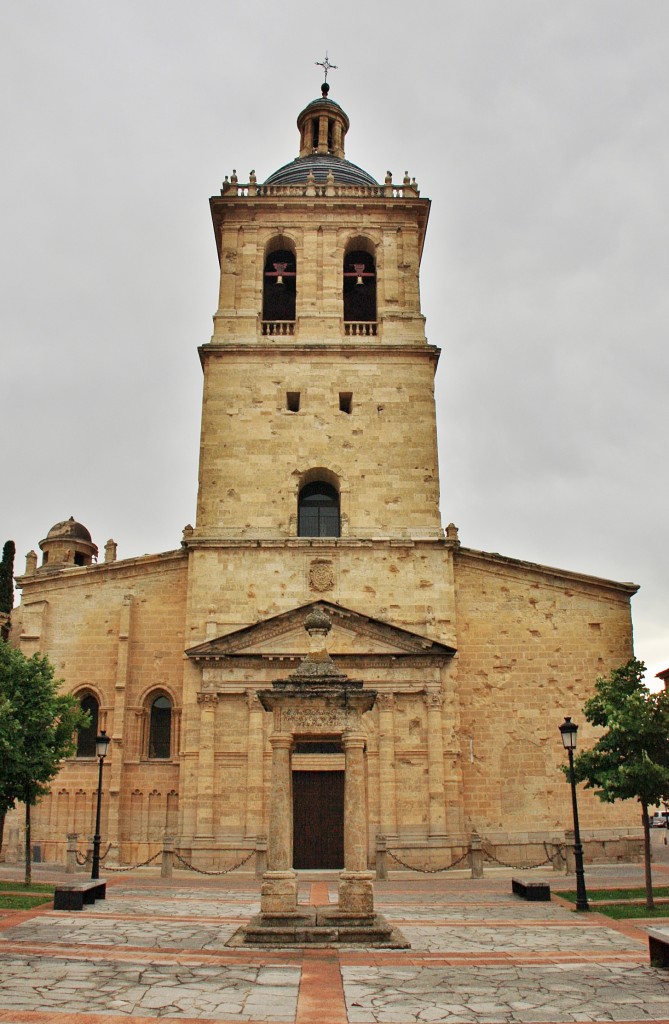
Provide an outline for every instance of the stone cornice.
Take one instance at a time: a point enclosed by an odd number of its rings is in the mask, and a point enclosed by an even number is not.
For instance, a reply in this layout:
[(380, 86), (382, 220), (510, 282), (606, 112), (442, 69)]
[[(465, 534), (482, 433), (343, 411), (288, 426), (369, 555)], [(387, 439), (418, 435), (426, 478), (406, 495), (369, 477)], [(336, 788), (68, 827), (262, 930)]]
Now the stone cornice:
[(377, 534), (368, 538), (356, 536), (334, 538), (280, 537), (255, 537), (223, 536), (214, 532), (199, 536), (193, 534), (183, 543), (186, 548), (208, 548), (283, 547), (307, 550), (331, 550), (335, 548), (371, 548), (404, 547), (411, 548), (420, 545), (437, 545), (447, 548), (453, 547), (453, 543), (446, 539), (440, 531), (438, 535), (427, 536), (427, 530), (424, 535), (415, 537), (384, 535)]
[(146, 575), (147, 571), (152, 572), (173, 571), (186, 568), (188, 559), (187, 553), (183, 548), (162, 553), (142, 556), (110, 562), (102, 562), (87, 566), (65, 566), (61, 569), (44, 572), (37, 570), (34, 574), (15, 576), (17, 588), (24, 590), (24, 596), (36, 591), (44, 591), (52, 589), (58, 589), (70, 584), (74, 585), (87, 584), (93, 578), (98, 582), (105, 578), (113, 577), (121, 579), (139, 574)]
[(435, 346), (422, 342), (411, 345), (403, 344), (368, 344), (367, 337), (362, 344), (360, 337), (353, 337), (349, 343), (341, 342), (294, 342), (287, 345), (284, 341), (280, 344), (270, 343), (264, 338), (260, 338), (256, 341), (244, 343), (235, 342), (231, 343), (224, 339), (218, 340), (214, 338), (208, 343), (198, 347), (201, 361), (204, 356), (237, 354), (265, 359), (268, 353), (276, 354), (307, 353), (311, 356), (322, 356), (329, 359), (333, 354), (349, 356), (353, 353), (363, 361), (376, 362), (379, 356), (397, 355), (428, 358), (436, 364), (441, 350)]
[(629, 596), (635, 595), (640, 586), (630, 582), (618, 582), (607, 579), (513, 558), (499, 554), (461, 547), (454, 554), (455, 564), (462, 560), (480, 564), (482, 570), (486, 565), (508, 570), (509, 577), (517, 578), (517, 569), (523, 573), (534, 572), (548, 583), (564, 586), (566, 584), (597, 589), (609, 590)]

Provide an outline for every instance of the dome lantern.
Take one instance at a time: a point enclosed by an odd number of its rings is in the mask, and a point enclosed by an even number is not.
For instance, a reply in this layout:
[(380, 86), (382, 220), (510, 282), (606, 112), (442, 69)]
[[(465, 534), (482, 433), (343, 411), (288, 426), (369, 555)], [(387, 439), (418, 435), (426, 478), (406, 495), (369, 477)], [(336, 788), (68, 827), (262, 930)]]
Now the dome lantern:
[(39, 546), (43, 553), (41, 569), (49, 568), (62, 568), (68, 566), (90, 566), (98, 554), (98, 548), (93, 542), (88, 529), (72, 517), (67, 520), (56, 523), (49, 531), (45, 539), (39, 541)]

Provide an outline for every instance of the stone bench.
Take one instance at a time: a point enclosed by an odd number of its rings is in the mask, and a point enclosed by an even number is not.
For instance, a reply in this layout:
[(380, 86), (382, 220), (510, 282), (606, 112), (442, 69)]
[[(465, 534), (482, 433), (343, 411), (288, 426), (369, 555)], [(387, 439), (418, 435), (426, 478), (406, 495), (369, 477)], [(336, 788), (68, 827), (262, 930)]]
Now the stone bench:
[(550, 890), (550, 886), (547, 882), (533, 881), (529, 881), (519, 878), (512, 878), (512, 892), (517, 895), (529, 901), (550, 901), (551, 897)]
[(106, 899), (106, 880), (98, 880), (79, 881), (68, 883), (61, 883), (56, 885), (54, 893), (54, 910), (78, 911), (82, 910), (84, 904), (92, 904), (97, 899)]
[(648, 929), (649, 943), (649, 953), (651, 965), (665, 969), (669, 969), (669, 933), (653, 929)]

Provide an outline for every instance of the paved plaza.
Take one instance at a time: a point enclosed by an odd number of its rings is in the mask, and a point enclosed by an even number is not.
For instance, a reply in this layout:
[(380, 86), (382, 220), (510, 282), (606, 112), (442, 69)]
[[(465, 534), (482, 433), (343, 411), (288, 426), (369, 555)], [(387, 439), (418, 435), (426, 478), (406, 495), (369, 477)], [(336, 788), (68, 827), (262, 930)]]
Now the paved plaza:
[[(669, 1021), (669, 973), (650, 967), (645, 923), (614, 922), (597, 914), (577, 914), (557, 897), (549, 903), (528, 903), (510, 894), (510, 871), (490, 870), (482, 880), (470, 880), (465, 873), (424, 876), (398, 875), (376, 885), (377, 907), (411, 942), (410, 950), (334, 949), (247, 949), (225, 945), (243, 921), (259, 911), (259, 883), (253, 876), (240, 874), (211, 878), (181, 872), (171, 880), (162, 880), (155, 870), (109, 876), (107, 900), (77, 912), (56, 912), (49, 908), (24, 912), (0, 911), (0, 1024), (117, 1024), (131, 1018), (135, 1024), (152, 1021), (314, 1024), (457, 1024), (628, 1021)], [(319, 905), (336, 902), (337, 874), (304, 874), (300, 880), (300, 902)], [(641, 884), (641, 868), (621, 866), (588, 870), (588, 885)], [(574, 883), (563, 876), (544, 873), (555, 894)], [(669, 882), (669, 863), (655, 863), (655, 882)], [(0, 865), (0, 877), (19, 877), (18, 871)], [(53, 881), (61, 877), (42, 867), (39, 877)]]

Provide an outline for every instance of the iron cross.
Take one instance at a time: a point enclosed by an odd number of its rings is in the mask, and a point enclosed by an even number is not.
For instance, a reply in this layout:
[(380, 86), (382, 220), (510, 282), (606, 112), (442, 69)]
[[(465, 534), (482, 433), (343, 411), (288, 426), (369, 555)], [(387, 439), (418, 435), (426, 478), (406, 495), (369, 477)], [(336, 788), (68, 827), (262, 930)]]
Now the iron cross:
[(338, 66), (334, 65), (329, 62), (328, 55), (327, 51), (323, 62), (315, 62), (316, 66), (321, 66), (324, 68), (324, 72), (325, 82), (327, 82), (327, 76), (329, 70), (338, 69)]

